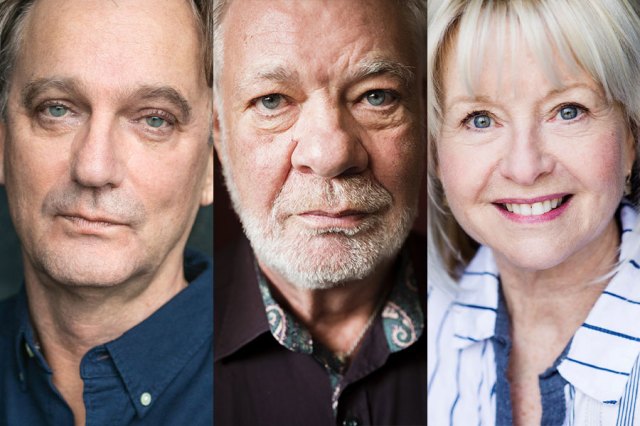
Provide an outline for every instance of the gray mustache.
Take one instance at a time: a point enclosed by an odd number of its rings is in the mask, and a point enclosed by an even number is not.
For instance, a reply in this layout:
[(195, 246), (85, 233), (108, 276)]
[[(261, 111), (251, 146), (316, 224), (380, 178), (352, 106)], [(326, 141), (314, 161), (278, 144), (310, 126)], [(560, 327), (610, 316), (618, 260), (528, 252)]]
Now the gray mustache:
[(274, 214), (294, 214), (316, 210), (330, 210), (334, 209), (351, 210), (368, 213), (372, 213), (386, 208), (392, 204), (393, 199), (389, 191), (371, 179), (360, 175), (330, 180), (315, 177), (291, 179), (282, 189), (274, 201), (273, 210)]

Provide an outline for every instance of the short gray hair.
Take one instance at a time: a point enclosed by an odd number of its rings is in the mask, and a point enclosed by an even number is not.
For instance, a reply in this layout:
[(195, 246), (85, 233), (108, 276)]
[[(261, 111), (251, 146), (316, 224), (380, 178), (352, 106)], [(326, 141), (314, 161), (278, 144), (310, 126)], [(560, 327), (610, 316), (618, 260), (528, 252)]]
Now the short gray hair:
[[(636, 158), (632, 171), (632, 200), (637, 207), (640, 193), (638, 129), (640, 125), (640, 20), (636, 7), (627, 0), (593, 0), (586, 6), (582, 0), (550, 1), (546, 0), (494, 1), (480, 0), (429, 0), (429, 35), (427, 52), (428, 182), (428, 217), (429, 261), (432, 268), (444, 268), (454, 279), (475, 253), (477, 245), (460, 227), (446, 205), (443, 189), (437, 175), (437, 153), (436, 146), (443, 118), (443, 101), (442, 70), (444, 57), (454, 49), (457, 54), (456, 59), (466, 73), (462, 76), (468, 87), (472, 87), (481, 67), (482, 53), (486, 47), (489, 28), (495, 29), (499, 34), (518, 31), (522, 32), (528, 45), (551, 79), (557, 78), (557, 71), (549, 53), (555, 50), (567, 64), (583, 69), (601, 86), (609, 101), (620, 106), (625, 114), (636, 142)], [(504, 49), (510, 46), (492, 46), (497, 49)]]
[[(426, 43), (427, 37), (427, 7), (426, 0), (395, 0), (398, 5), (405, 13), (411, 28), (418, 43), (417, 47), (420, 48)], [(232, 0), (213, 0), (213, 14), (214, 50), (213, 54), (214, 66), (214, 86), (217, 86), (218, 79), (222, 69), (223, 63), (224, 44), (222, 26), (225, 14)], [(352, 1), (350, 0), (334, 0), (337, 1)], [(427, 55), (419, 55), (423, 58)]]
[[(23, 38), (23, 32), (26, 18), (37, 0), (0, 0), (0, 116), (5, 116), (12, 69)], [(196, 18), (197, 25), (201, 35), (201, 53), (206, 81), (210, 88), (213, 84), (213, 60), (212, 55), (213, 33), (213, 21), (211, 0), (188, 0)]]

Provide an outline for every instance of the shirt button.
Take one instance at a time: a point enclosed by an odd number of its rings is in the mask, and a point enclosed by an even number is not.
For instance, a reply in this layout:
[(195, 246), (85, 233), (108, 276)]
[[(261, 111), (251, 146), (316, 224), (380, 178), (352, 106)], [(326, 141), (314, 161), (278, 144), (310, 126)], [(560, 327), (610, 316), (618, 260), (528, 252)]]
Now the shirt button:
[(25, 344), (25, 348), (27, 353), (30, 358), (33, 358), (34, 356), (34, 354), (32, 350), (28, 344), (26, 342)]
[(147, 392), (145, 392), (141, 394), (140, 399), (141, 404), (146, 407), (150, 405), (152, 400), (151, 394)]
[(360, 426), (361, 424), (360, 420), (358, 418), (354, 417), (347, 417), (342, 423), (343, 426)]

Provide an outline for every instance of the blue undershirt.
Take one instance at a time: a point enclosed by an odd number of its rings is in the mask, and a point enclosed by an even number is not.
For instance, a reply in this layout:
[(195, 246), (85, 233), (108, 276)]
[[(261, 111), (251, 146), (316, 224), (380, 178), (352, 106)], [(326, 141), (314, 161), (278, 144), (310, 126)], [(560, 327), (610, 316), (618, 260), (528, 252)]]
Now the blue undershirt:
[[(511, 394), (507, 374), (512, 343), (510, 335), (510, 320), (504, 296), (500, 285), (498, 308), (495, 329), (495, 334), (492, 339), (496, 363), (496, 426), (511, 426), (513, 422)], [(567, 383), (557, 370), (557, 366), (566, 355), (569, 345), (555, 361), (552, 366), (539, 376), (539, 380), (542, 408), (541, 426), (555, 426), (563, 424), (566, 414), (566, 406), (564, 388)]]

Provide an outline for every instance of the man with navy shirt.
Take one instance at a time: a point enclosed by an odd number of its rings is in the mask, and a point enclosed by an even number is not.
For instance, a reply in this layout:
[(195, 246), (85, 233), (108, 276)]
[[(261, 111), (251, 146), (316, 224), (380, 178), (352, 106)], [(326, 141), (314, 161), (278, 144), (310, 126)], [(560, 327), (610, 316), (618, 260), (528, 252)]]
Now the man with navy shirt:
[(212, 97), (211, 8), (209, 0), (124, 1), (82, 0), (5, 0), (0, 3), (0, 97), (2, 113), (0, 128), (0, 181), (6, 188), (11, 216), (20, 239), (24, 269), (24, 286), (18, 295), (0, 304), (0, 424), (15, 425), (152, 425), (211, 424), (213, 373), (212, 334), (212, 262), (204, 255), (184, 249), (199, 207), (213, 201)]

